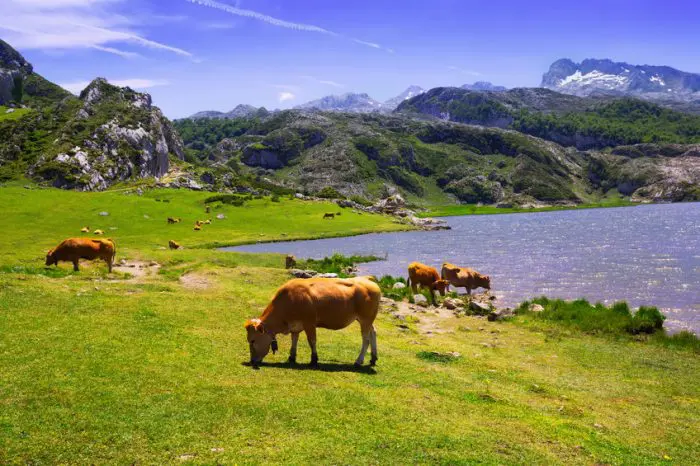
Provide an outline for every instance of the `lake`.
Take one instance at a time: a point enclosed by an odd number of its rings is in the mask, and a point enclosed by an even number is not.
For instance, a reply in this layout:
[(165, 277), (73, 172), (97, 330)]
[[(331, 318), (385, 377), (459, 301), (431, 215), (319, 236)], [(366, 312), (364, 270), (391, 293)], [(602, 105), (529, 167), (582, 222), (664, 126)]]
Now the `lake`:
[(356, 254), (382, 256), (387, 260), (359, 265), (362, 274), (406, 276), (407, 265), (414, 260), (440, 268), (443, 261), (471, 267), (492, 277), (492, 291), (498, 298), (499, 306), (514, 306), (523, 300), (542, 295), (568, 299), (585, 298), (592, 302), (610, 303), (625, 299), (631, 306), (652, 305), (659, 307), (667, 316), (666, 326), (672, 330), (689, 329), (700, 335), (700, 203), (678, 203), (615, 208), (475, 216), (445, 217), (453, 230), (432, 232), (423, 231), (364, 235), (352, 237), (277, 243), (262, 243), (224, 249), (236, 251), (290, 253), (299, 258), (321, 258), (337, 252), (347, 255)]

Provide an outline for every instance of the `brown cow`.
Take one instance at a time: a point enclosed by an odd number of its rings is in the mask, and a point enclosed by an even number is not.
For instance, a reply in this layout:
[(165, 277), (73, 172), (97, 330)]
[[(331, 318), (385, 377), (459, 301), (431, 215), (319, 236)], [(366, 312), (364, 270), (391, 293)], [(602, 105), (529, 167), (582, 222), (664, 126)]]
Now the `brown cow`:
[(175, 241), (170, 239), (168, 244), (170, 249), (176, 250), (181, 248), (181, 245)]
[(330, 219), (334, 219), (335, 215), (334, 213), (325, 213), (323, 217), (323, 219), (329, 218)]
[(408, 274), (409, 276), (407, 284), (411, 286), (414, 293), (418, 293), (418, 286), (419, 286), (429, 289), (432, 299), (434, 305), (436, 302), (435, 290), (438, 290), (441, 295), (445, 296), (445, 291), (449, 283), (441, 278), (436, 269), (427, 265), (417, 262), (412, 262), (408, 268)]
[(100, 229), (95, 229), (93, 233), (96, 235), (103, 235), (104, 233), (104, 231)]
[(447, 280), (450, 284), (456, 288), (461, 287), (465, 287), (467, 294), (471, 294), (471, 290), (481, 287), (490, 290), (490, 277), (487, 275), (483, 275), (472, 269), (459, 267), (449, 263), (443, 263), (441, 273), (442, 279)]
[(285, 268), (290, 269), (296, 267), (297, 264), (296, 259), (294, 255), (287, 255), (285, 259)]
[(377, 284), (365, 277), (357, 277), (349, 279), (334, 279), (318, 278), (290, 280), (277, 291), (259, 319), (248, 320), (245, 324), (250, 353), (250, 361), (253, 366), (258, 366), (272, 347), (273, 353), (277, 350), (276, 335), (290, 333), (292, 341), (288, 363), (295, 363), (299, 333), (304, 330), (312, 352), (310, 365), (314, 366), (318, 365), (318, 357), (316, 349), (316, 328), (324, 328), (335, 330), (343, 329), (355, 321), (359, 322), (362, 334), (362, 348), (354, 365), (359, 366), (363, 364), (367, 347), (371, 346), (371, 365), (375, 365), (377, 360), (377, 350), (376, 333), (373, 324), (378, 312), (381, 292)]
[(116, 247), (115, 242), (111, 239), (69, 238), (60, 243), (56, 248), (49, 250), (46, 256), (46, 266), (57, 265), (59, 261), (64, 261), (73, 262), (75, 272), (79, 270), (79, 259), (93, 260), (98, 258), (103, 260), (107, 263), (109, 272), (112, 272), (112, 266), (116, 252)]
[(88, 226), (86, 226), (80, 229), (82, 230), (79, 230), (83, 233), (89, 233), (90, 231), (90, 227)]
[(181, 218), (177, 217), (168, 217), (167, 220), (169, 224), (175, 224), (180, 222), (181, 220)]

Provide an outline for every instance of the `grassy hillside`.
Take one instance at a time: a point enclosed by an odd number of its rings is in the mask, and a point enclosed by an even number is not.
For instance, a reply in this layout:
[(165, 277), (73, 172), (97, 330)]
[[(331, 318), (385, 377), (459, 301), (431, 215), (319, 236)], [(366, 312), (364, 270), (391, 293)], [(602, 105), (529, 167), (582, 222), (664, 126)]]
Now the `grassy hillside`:
[(455, 88), (436, 88), (402, 103), (396, 112), (414, 115), (425, 115), (463, 123), (509, 128), (549, 140), (565, 146), (574, 146), (582, 150), (595, 149), (641, 143), (672, 143), (691, 144), (700, 142), (700, 116), (683, 113), (646, 101), (630, 98), (617, 99), (598, 97), (583, 98), (558, 93), (544, 89), (515, 89), (505, 92), (478, 92)]
[[(87, 193), (0, 187), (4, 219), (0, 256), (0, 448), (1, 463), (314, 463), (659, 464), (694, 464), (700, 452), (696, 437), (700, 422), (697, 354), (636, 340), (598, 337), (524, 316), (513, 322), (493, 323), (474, 317), (453, 318), (442, 323), (442, 333), (423, 334), (419, 322), (399, 321), (386, 312), (378, 317), (379, 363), (376, 370), (351, 368), (360, 345), (359, 328), (319, 332), (320, 371), (285, 366), (290, 338), (280, 337), (280, 352), (258, 371), (241, 364), (249, 357), (242, 324), (246, 318), (258, 315), (276, 288), (287, 279), (282, 256), (226, 253), (194, 247), (204, 244), (315, 236), (399, 228), (385, 217), (344, 215), (333, 221), (320, 219), (328, 204), (258, 200), (245, 207), (220, 207), (227, 218), (194, 233), (190, 222), (203, 215), (203, 192), (155, 191), (139, 196), (123, 192)], [(43, 250), (86, 224), (108, 230), (119, 246), (118, 259), (157, 260), (161, 272), (140, 277), (119, 271), (107, 277), (104, 264), (87, 265), (77, 274), (67, 265), (44, 271)], [(171, 237), (189, 248), (177, 251), (158, 249)], [(454, 361), (432, 358), (430, 351), (460, 353)], [(165, 216), (182, 216), (183, 224), (166, 225)], [(306, 362), (310, 354), (302, 338), (299, 359)]]

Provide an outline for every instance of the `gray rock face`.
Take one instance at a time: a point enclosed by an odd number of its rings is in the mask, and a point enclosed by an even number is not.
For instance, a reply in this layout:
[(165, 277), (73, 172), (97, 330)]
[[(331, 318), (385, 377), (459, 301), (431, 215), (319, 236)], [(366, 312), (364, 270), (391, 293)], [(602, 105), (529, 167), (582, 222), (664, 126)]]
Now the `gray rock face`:
[(495, 85), (490, 82), (484, 81), (478, 81), (471, 84), (465, 84), (461, 86), (462, 89), (478, 91), (484, 91), (503, 92), (507, 90), (507, 88), (503, 86)]
[(297, 109), (311, 110), (332, 111), (353, 112), (357, 113), (380, 112), (385, 111), (382, 103), (373, 99), (367, 93), (347, 93), (340, 95), (331, 95), (294, 107)]
[(22, 80), (33, 72), (32, 65), (24, 59), (25, 58), (4, 41), (0, 40), (0, 105), (6, 104), (14, 100), (15, 88), (18, 82)]
[[(151, 177), (159, 178), (166, 174), (169, 168), (169, 155), (183, 160), (184, 151), (182, 142), (169, 121), (164, 117), (159, 109), (153, 106), (150, 95), (136, 92), (128, 88), (121, 88), (110, 85), (105, 79), (97, 78), (81, 94), (82, 106), (74, 116), (74, 120), (86, 121), (85, 125), (100, 120), (110, 119), (95, 127), (94, 131), (86, 137), (75, 133), (74, 126), (70, 121), (63, 130), (59, 141), (70, 141), (76, 145), (71, 150), (59, 153), (54, 156), (47, 155), (39, 159), (31, 171), (52, 180), (54, 186), (82, 190), (101, 190), (118, 181)], [(44, 169), (49, 163), (52, 169)]]

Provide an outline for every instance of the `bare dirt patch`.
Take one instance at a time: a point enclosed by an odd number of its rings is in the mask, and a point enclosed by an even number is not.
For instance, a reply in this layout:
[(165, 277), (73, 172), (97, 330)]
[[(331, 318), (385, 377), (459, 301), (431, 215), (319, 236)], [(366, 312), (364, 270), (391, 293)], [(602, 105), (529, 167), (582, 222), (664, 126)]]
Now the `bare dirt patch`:
[(179, 281), (185, 288), (197, 290), (201, 290), (210, 288), (213, 284), (212, 280), (201, 273), (193, 272), (184, 275), (180, 277)]
[(157, 274), (160, 269), (161, 265), (152, 261), (129, 261), (123, 260), (113, 266), (113, 271), (129, 274), (132, 276), (129, 280), (136, 281), (142, 281)]

